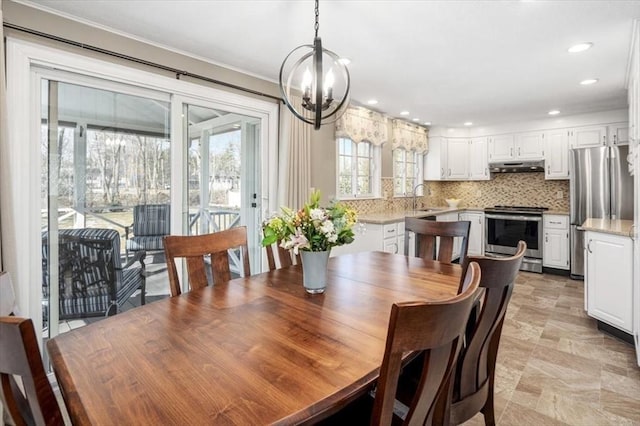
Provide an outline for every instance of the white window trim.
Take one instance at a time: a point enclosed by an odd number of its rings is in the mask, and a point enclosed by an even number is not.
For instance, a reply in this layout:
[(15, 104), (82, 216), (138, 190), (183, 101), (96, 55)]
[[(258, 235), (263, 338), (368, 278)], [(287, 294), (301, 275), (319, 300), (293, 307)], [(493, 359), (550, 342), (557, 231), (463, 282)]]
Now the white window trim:
[[(424, 166), (425, 154), (417, 154), (413, 151), (410, 151), (403, 148), (396, 148), (405, 151), (405, 161), (404, 163), (406, 167), (406, 155), (411, 154), (416, 156), (416, 160), (415, 164), (416, 172), (415, 178), (416, 182), (414, 188), (424, 182)], [(398, 194), (395, 192), (396, 164), (394, 152), (395, 150), (392, 151), (393, 186), (393, 198), (404, 198), (416, 196), (424, 196), (424, 187), (422, 186), (419, 187), (416, 194), (404, 192), (402, 194)], [(404, 184), (403, 187), (407, 187)]]
[(336, 153), (336, 199), (345, 201), (352, 200), (381, 199), (381, 163), (382, 147), (365, 141), (360, 143), (369, 143), (371, 147), (372, 157), (372, 162), (370, 179), (372, 184), (371, 188), (372, 190), (371, 194), (361, 195), (354, 194), (344, 195), (340, 193), (340, 154), (339, 143), (340, 139), (352, 140), (349, 138), (341, 137), (335, 139)]
[[(182, 96), (198, 99), (229, 111), (257, 117), (262, 120), (261, 133), (262, 200), (261, 211), (275, 211), (277, 207), (276, 193), (277, 175), (278, 104), (183, 81), (18, 39), (6, 37), (7, 79), (8, 127), (8, 142), (0, 147), (0, 205), (2, 210), (3, 265), (17, 284), (16, 298), (20, 311), (34, 319), (34, 324), (42, 324), (41, 295), (42, 274), (41, 270), (40, 199), (40, 179), (39, 144), (25, 142), (39, 140), (40, 134), (39, 122), (32, 117), (39, 117), (40, 102), (37, 91), (33, 90), (37, 78), (32, 71), (33, 66), (66, 71), (77, 74), (170, 94), (175, 97)], [(171, 170), (181, 170), (183, 166), (183, 144), (173, 143), (171, 154)], [(173, 173), (171, 200), (172, 206), (181, 206), (182, 193), (179, 173)], [(179, 111), (173, 111), (171, 118), (171, 139), (177, 141), (182, 140)], [(180, 215), (172, 215), (171, 231), (179, 232), (181, 220)]]

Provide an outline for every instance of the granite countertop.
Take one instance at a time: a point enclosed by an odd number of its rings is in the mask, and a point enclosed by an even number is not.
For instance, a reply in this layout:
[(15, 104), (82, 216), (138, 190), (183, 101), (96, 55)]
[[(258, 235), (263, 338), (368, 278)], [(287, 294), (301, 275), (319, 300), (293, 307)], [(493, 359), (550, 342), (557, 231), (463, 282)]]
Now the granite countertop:
[(406, 217), (416, 217), (435, 216), (448, 213), (464, 211), (477, 211), (481, 212), (485, 209), (478, 207), (451, 208), (449, 207), (435, 207), (432, 209), (426, 208), (425, 210), (409, 211), (394, 211), (369, 213), (358, 215), (358, 221), (363, 223), (382, 224), (397, 222), (402, 220)]
[(561, 210), (548, 210), (544, 212), (543, 215), (569, 215), (569, 211)]
[(624, 236), (628, 237), (632, 237), (632, 229), (633, 221), (629, 220), (596, 219), (589, 218), (582, 224), (581, 229), (587, 231), (592, 231)]

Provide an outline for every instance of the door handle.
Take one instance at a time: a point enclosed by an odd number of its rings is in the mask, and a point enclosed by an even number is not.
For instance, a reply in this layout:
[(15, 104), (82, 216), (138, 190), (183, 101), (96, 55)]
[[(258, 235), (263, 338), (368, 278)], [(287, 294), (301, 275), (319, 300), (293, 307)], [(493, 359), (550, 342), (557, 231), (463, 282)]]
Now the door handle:
[(591, 239), (590, 239), (587, 245), (587, 250), (589, 253), (593, 253), (592, 252), (590, 248), (590, 245), (592, 241)]

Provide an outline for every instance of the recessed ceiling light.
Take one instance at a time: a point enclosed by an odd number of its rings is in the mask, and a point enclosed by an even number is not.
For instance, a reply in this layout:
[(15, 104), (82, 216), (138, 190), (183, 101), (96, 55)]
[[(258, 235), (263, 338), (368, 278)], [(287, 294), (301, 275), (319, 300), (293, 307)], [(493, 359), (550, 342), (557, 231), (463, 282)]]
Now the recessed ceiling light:
[(338, 62), (344, 65), (349, 65), (351, 61), (349, 60), (351, 59), (345, 58), (340, 58), (339, 60), (338, 58)]
[(366, 104), (370, 105), (374, 105), (378, 104), (378, 101), (376, 99), (372, 99), (366, 102), (368, 103)]
[(402, 111), (401, 110), (400, 115), (405, 116), (410, 114), (410, 112), (408, 111)]
[(417, 122), (421, 120), (418, 118), (412, 118), (414, 119), (411, 121)]
[(466, 122), (465, 121), (464, 126), (471, 126), (474, 124), (471, 122)]
[(571, 46), (568, 50), (569, 53), (577, 53), (585, 51), (589, 49), (593, 46), (593, 43), (589, 42), (583, 42), (585, 43), (581, 43)]
[(432, 124), (430, 121), (429, 121), (427, 121), (422, 124), (429, 126)]
[(591, 85), (596, 83), (600, 80), (598, 79), (586, 79), (582, 81), (579, 83), (582, 85)]
[(548, 113), (548, 115), (557, 115), (561, 112), (558, 110), (550, 110)]

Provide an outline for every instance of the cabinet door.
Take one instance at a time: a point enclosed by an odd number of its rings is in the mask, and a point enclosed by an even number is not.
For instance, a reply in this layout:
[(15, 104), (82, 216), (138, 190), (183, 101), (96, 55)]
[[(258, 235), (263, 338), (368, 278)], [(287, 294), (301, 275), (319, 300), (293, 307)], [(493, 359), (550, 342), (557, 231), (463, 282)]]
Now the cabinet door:
[(514, 139), (513, 135), (500, 135), (498, 136), (493, 136), (489, 138), (489, 162), (493, 162), (508, 161), (514, 159)]
[(398, 248), (397, 239), (395, 238), (384, 239), (383, 251), (386, 252), (396, 254), (398, 253)]
[(587, 232), (585, 237), (586, 243), (586, 251), (588, 298), (587, 303), (589, 315), (627, 332), (632, 334), (632, 299), (633, 295), (632, 276), (632, 243), (631, 238), (600, 233)]
[(425, 180), (432, 181), (446, 180), (447, 164), (447, 139), (440, 137), (434, 137), (429, 139), (429, 150), (425, 158)]
[(608, 126), (608, 140), (610, 144), (615, 145), (625, 145), (629, 143), (629, 123), (623, 122), (625, 123), (614, 123)]
[(569, 235), (568, 231), (556, 229), (545, 230), (545, 237), (543, 249), (543, 266), (567, 270), (569, 267)]
[(467, 179), (469, 175), (468, 171), (469, 159), (469, 143), (468, 139), (448, 139), (447, 158), (447, 164), (448, 168), (447, 175), (447, 179)]
[(489, 180), (488, 159), (488, 140), (485, 136), (481, 138), (473, 138), (470, 143), (469, 150), (469, 178), (472, 180)]
[(409, 250), (407, 255), (410, 257), (415, 257), (415, 233), (413, 232), (409, 232), (405, 233), (405, 238), (408, 238), (409, 242)]
[(576, 128), (571, 130), (571, 148), (579, 148), (605, 146), (607, 143), (607, 126), (588, 126)]
[[(459, 221), (459, 213), (448, 213), (437, 216), (437, 221)], [(454, 242), (452, 254), (452, 261), (460, 257), (461, 238), (454, 238)], [(438, 238), (436, 250), (439, 250), (439, 238)]]
[(538, 160), (543, 159), (543, 132), (529, 132), (527, 133), (523, 133), (516, 135), (515, 146), (515, 156), (517, 159), (528, 160)]
[(471, 213), (463, 213), (459, 215), (460, 220), (466, 221), (470, 221), (471, 223), (468, 245), (468, 255), (481, 256), (483, 255), (484, 243), (484, 228), (483, 224), (484, 218), (484, 213)]
[(569, 130), (564, 129), (546, 131), (544, 136), (545, 146), (545, 179), (569, 179)]

